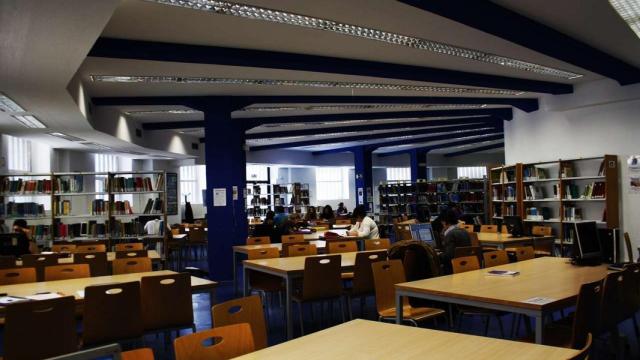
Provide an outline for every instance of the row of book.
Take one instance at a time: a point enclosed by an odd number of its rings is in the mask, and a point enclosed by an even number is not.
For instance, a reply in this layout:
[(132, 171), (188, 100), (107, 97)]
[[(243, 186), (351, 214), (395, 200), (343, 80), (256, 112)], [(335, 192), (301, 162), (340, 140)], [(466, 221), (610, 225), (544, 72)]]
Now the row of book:
[(463, 202), (484, 202), (484, 192), (464, 192), (462, 193), (445, 193), (423, 194), (418, 195), (417, 198), (419, 203), (445, 203), (450, 202), (454, 203)]
[(114, 201), (112, 204), (111, 211), (112, 209), (112, 214), (117, 215), (122, 215), (133, 214), (134, 212), (129, 200), (125, 200), (123, 201)]
[(250, 204), (253, 206), (257, 206), (262, 205), (264, 206), (272, 204), (269, 197), (259, 197), (258, 195), (254, 195), (250, 200)]
[(72, 176), (63, 176), (55, 178), (54, 187), (54, 192), (67, 193), (78, 193), (83, 192), (84, 186), (83, 188), (83, 183), (84, 175), (74, 175)]
[[(290, 198), (288, 206), (289, 205), (309, 205), (309, 197), (303, 197), (295, 195)], [(285, 198), (281, 198), (276, 196), (275, 198), (274, 196), (274, 205), (279, 206), (283, 206), (287, 205), (287, 202)]]
[(530, 181), (547, 179), (548, 178), (548, 174), (546, 169), (544, 168), (533, 166), (526, 166), (524, 167), (523, 168), (523, 180), (526, 181)]
[(163, 211), (163, 200), (158, 197), (154, 199), (148, 199), (148, 200), (143, 212), (145, 214), (161, 214)]
[[(579, 175), (573, 168), (573, 164), (569, 162), (562, 162), (560, 167), (559, 176), (559, 177), (564, 178), (568, 178), (580, 176)], [(604, 176), (606, 175), (606, 171), (605, 160), (602, 160), (599, 166), (597, 176)]]
[(545, 189), (544, 188), (540, 186), (530, 185), (525, 185), (524, 187), (524, 191), (525, 199), (528, 200), (537, 200), (546, 199)]
[(582, 220), (582, 213), (581, 209), (573, 206), (565, 206), (564, 208), (563, 221), (578, 221)]
[(100, 238), (105, 237), (109, 234), (113, 237), (133, 237), (146, 235), (144, 225), (137, 217), (126, 222), (119, 220), (106, 220), (102, 223), (95, 220), (68, 224), (61, 222), (56, 223), (54, 228), (55, 230), (54, 235), (56, 240), (77, 238), (82, 237), (87, 237)]
[(292, 194), (302, 196), (309, 196), (309, 188), (308, 184), (296, 183), (286, 185), (276, 184), (273, 185), (273, 194)]
[(52, 189), (52, 184), (50, 179), (38, 180), (24, 180), (20, 178), (13, 180), (7, 177), (2, 181), (1, 186), (0, 192), (4, 194), (24, 194), (51, 193)]
[(56, 216), (58, 216), (63, 215), (61, 216), (71, 215), (72, 211), (72, 205), (70, 200), (59, 200), (53, 202), (53, 211)]
[(268, 211), (271, 209), (265, 208), (256, 207), (258, 208), (251, 208), (251, 207), (247, 209), (247, 215), (251, 217), (259, 217), (266, 216)]
[(35, 202), (23, 202), (19, 203), (11, 201), (5, 204), (0, 204), (5, 209), (0, 209), (0, 213), (4, 214), (8, 217), (41, 217), (46, 215), (45, 213), (44, 204), (40, 204)]
[(574, 199), (604, 199), (606, 195), (606, 186), (604, 182), (593, 182), (584, 186), (582, 193), (580, 193), (580, 186), (573, 184), (569, 184), (565, 185), (565, 199), (571, 200)]
[(110, 232), (112, 237), (129, 237), (140, 236), (145, 235), (144, 223), (140, 222), (139, 218), (135, 218), (130, 221), (125, 222), (120, 220), (115, 220), (109, 223)]
[(93, 215), (108, 215), (109, 206), (109, 202), (107, 200), (101, 199), (94, 199), (90, 204), (89, 209), (88, 209), (90, 214)]
[(162, 191), (164, 187), (164, 178), (163, 174), (158, 174), (155, 179), (154, 183), (150, 177), (115, 177), (110, 180), (108, 188), (113, 192), (132, 192), (155, 191)]
[(530, 220), (542, 221), (543, 220), (549, 220), (551, 217), (551, 209), (547, 207), (527, 207), (529, 208), (525, 208), (525, 219)]

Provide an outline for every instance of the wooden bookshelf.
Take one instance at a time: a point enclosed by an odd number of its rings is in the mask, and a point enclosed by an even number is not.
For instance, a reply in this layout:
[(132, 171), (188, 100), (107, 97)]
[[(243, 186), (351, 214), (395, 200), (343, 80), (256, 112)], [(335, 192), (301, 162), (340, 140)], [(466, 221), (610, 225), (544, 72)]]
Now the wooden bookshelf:
[(501, 224), (503, 216), (507, 216), (511, 215), (522, 216), (523, 212), (523, 194), (521, 190), (522, 176), (522, 164), (519, 163), (514, 165), (503, 165), (489, 169), (489, 184), (490, 192), (488, 199), (491, 223), (497, 224)]

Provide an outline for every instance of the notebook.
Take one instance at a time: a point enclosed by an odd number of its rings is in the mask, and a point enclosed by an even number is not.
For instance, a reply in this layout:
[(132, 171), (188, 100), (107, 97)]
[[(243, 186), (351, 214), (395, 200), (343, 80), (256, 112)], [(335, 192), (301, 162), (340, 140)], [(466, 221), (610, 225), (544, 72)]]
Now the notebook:
[(487, 275), (494, 276), (503, 276), (511, 277), (516, 276), (520, 274), (518, 271), (498, 270), (492, 270), (487, 272)]

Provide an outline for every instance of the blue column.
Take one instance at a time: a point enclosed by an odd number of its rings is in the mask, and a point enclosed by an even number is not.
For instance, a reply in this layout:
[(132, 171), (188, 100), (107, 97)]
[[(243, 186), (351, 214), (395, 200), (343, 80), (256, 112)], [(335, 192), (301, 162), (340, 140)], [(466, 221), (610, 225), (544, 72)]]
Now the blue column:
[[(217, 104), (204, 110), (205, 118), (205, 149), (207, 189), (206, 200), (208, 230), (208, 259), (210, 275), (212, 279), (220, 281), (232, 279), (232, 246), (245, 244), (248, 233), (248, 224), (243, 194), (246, 187), (246, 173), (245, 128), (241, 119), (232, 119), (230, 115), (232, 108), (226, 104)], [(226, 191), (224, 198), (226, 204), (219, 206), (214, 206), (214, 188)], [(234, 199), (234, 186), (237, 191), (236, 199)]]
[(414, 149), (409, 152), (410, 158), (411, 180), (413, 182), (415, 182), (419, 179), (427, 179), (427, 166), (426, 162), (428, 150), (418, 149)]
[(356, 205), (365, 205), (368, 211), (373, 211), (372, 166), (372, 150), (364, 146), (360, 146), (353, 149), (352, 151), (354, 155), (355, 178), (356, 192)]

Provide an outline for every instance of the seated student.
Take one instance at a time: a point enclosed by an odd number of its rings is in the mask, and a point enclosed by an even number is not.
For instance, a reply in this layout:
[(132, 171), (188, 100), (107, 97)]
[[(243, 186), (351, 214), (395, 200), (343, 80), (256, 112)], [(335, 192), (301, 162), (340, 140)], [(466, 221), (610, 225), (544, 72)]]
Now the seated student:
[(287, 214), (285, 214), (285, 211), (283, 206), (276, 206), (275, 209), (275, 215), (273, 219), (273, 222), (275, 226), (281, 226), (288, 218)]
[(38, 248), (36, 242), (31, 240), (31, 231), (28, 227), (26, 220), (22, 219), (16, 219), (13, 224), (13, 232), (16, 233), (23, 234), (29, 242), (28, 248), (30, 253), (38, 253)]
[(335, 215), (331, 206), (329, 205), (325, 205), (320, 215), (320, 219), (321, 219), (331, 224), (335, 224)]
[(441, 262), (444, 267), (445, 273), (449, 274), (452, 272), (451, 265), (451, 259), (453, 259), (455, 255), (455, 248), (460, 247), (471, 246), (471, 241), (468, 233), (465, 229), (458, 227), (458, 217), (454, 209), (446, 209), (439, 217), (444, 231), (442, 239), (442, 253), (440, 254)]
[(273, 211), (269, 210), (266, 215), (265, 219), (262, 224), (255, 225), (254, 230), (251, 236), (268, 236), (271, 238), (271, 242), (280, 242), (279, 232), (278, 234), (277, 232), (273, 221), (275, 214)]
[(307, 212), (304, 217), (304, 221), (307, 222), (314, 222), (319, 219), (318, 218), (317, 214), (316, 209), (314, 206), (311, 206), (307, 208)]
[(368, 239), (379, 239), (379, 233), (377, 225), (375, 221), (366, 215), (366, 211), (364, 205), (358, 205), (354, 210), (352, 215), (356, 222), (351, 228), (348, 232), (348, 235), (353, 236), (357, 236), (361, 238)]
[(336, 211), (337, 215), (347, 215), (348, 213), (348, 211), (346, 207), (345, 207), (343, 202), (340, 202)]

